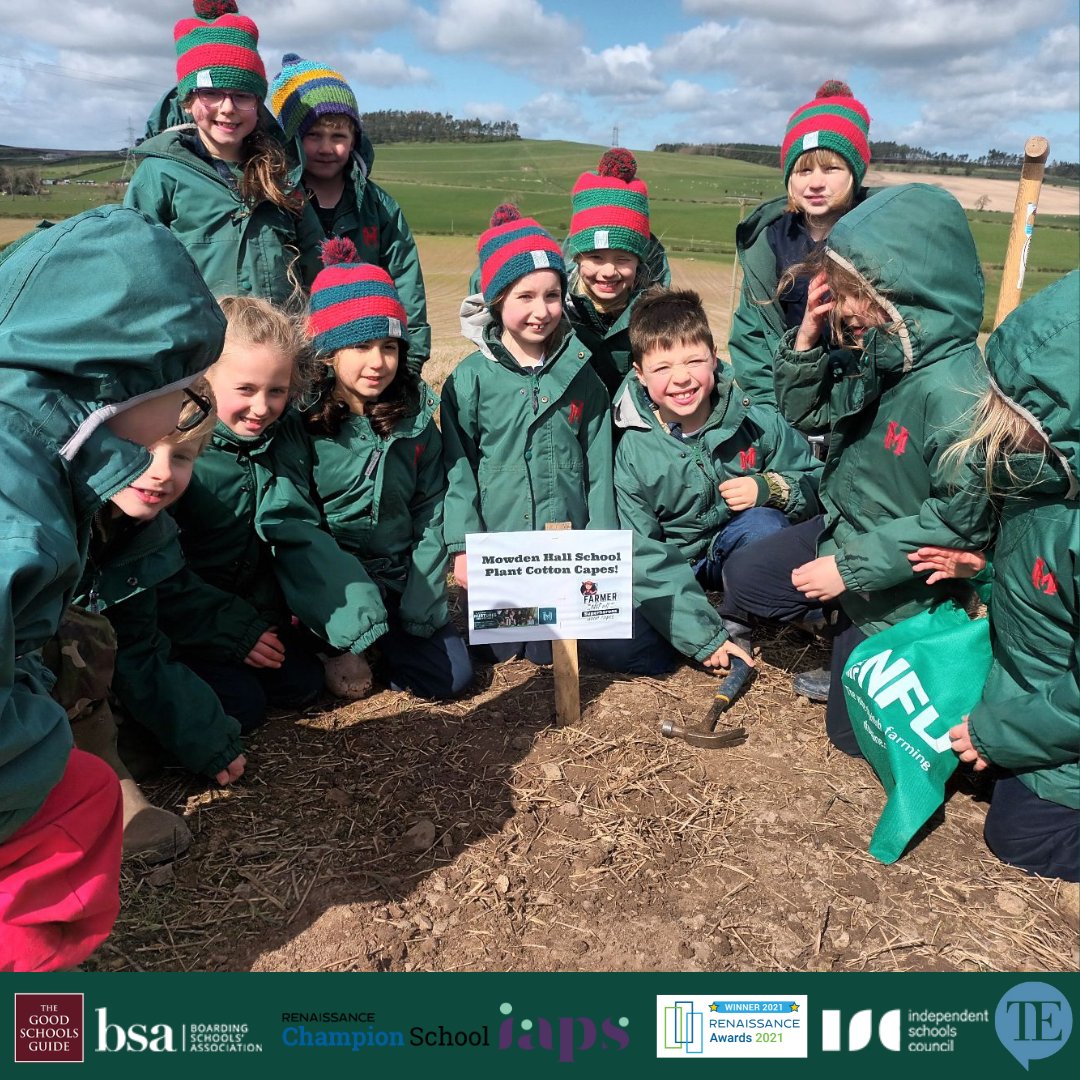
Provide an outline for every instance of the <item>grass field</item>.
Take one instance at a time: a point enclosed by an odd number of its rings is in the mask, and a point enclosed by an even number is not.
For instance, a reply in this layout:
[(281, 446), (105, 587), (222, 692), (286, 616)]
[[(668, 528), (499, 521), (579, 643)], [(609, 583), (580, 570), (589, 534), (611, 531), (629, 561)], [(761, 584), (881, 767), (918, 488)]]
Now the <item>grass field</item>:
[[(522, 140), (504, 143), (468, 144), (398, 144), (378, 148), (373, 175), (399, 203), (416, 235), (463, 237), (471, 242), (487, 226), (491, 211), (499, 202), (512, 201), (560, 237), (567, 235), (570, 213), (569, 193), (579, 173), (594, 168), (604, 148), (587, 144)], [(779, 170), (735, 160), (653, 152), (639, 152), (639, 172), (649, 185), (652, 227), (671, 253), (731, 269), (736, 224), (761, 200), (782, 193)], [(48, 177), (79, 176), (98, 181), (98, 186), (68, 185), (51, 187), (45, 196), (0, 196), (0, 246), (11, 241), (42, 217), (57, 219), (123, 197), (123, 188), (103, 183), (119, 177), (124, 162), (98, 158), (47, 166), (42, 170)], [(1030, 255), (1024, 293), (1027, 297), (1080, 264), (1080, 217), (1040, 217)], [(985, 328), (989, 329), (1009, 233), (1010, 215), (1004, 212), (967, 212), (988, 283)], [(424, 269), (431, 283), (433, 272), (425, 258)]]

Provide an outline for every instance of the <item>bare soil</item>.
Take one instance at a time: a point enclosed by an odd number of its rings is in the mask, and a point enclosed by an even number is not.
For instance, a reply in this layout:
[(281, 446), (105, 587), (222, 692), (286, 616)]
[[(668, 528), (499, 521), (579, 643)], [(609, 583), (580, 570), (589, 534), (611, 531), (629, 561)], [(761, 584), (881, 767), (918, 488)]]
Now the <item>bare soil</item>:
[[(1017, 195), (1017, 182), (1012, 181), (960, 176), (898, 172), (870, 169), (864, 181), (869, 188), (912, 183), (929, 183), (943, 188), (953, 194), (965, 209), (981, 209), (1012, 213)], [(1080, 189), (1044, 184), (1040, 190), (1038, 211), (1040, 215), (1080, 215)], [(983, 196), (988, 200), (984, 205), (977, 205)]]
[[(750, 733), (744, 746), (709, 752), (659, 735), (664, 718), (693, 724), (712, 700), (713, 677), (686, 665), (666, 679), (623, 678), (582, 668), (583, 720), (571, 728), (554, 727), (552, 674), (524, 660), (478, 670), (475, 691), (462, 702), (435, 706), (387, 689), (376, 662), (377, 693), (359, 704), (328, 701), (303, 714), (274, 717), (250, 742), (248, 773), (227, 790), (178, 770), (161, 770), (143, 785), (155, 803), (183, 813), (196, 837), (189, 855), (165, 867), (124, 866), (122, 913), (113, 934), (87, 965), (90, 969), (175, 971), (590, 970), (1060, 971), (1077, 969), (1077, 887), (1031, 878), (996, 862), (982, 843), (983, 797), (966, 779), (954, 782), (943, 814), (897, 865), (883, 866), (866, 852), (884, 797), (869, 766), (832, 750), (824, 734), (823, 708), (792, 696), (791, 675), (824, 664), (826, 647), (794, 631), (759, 631), (760, 674), (727, 718)], [(469, 238), (421, 237), (420, 243), (436, 337), (428, 378), (436, 387), (468, 349), (457, 333), (457, 309), (476, 255)], [(673, 275), (705, 296), (718, 340), (726, 341), (730, 302), (730, 266), (675, 258)]]

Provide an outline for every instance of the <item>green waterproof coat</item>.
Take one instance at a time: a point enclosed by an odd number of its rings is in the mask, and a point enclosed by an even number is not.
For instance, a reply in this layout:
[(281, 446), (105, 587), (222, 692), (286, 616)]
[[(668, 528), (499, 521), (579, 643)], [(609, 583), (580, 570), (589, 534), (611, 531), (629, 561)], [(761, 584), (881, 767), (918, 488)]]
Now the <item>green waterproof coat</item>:
[(361, 652), (387, 630), (384, 609), (371, 606), (370, 580), (357, 581), (355, 558), (342, 550), (322, 526), (321, 516), (310, 509), (316, 503), (312, 488), (312, 447), (296, 413), (291, 408), (265, 432), (252, 438), (238, 436), (219, 420), (210, 443), (197, 460), (192, 483), (172, 511), (181, 528), (180, 541), (189, 564), (208, 584), (245, 599), (274, 626), (286, 626), (291, 615), (335, 648)]
[(785, 333), (782, 308), (775, 298), (779, 282), (775, 253), (769, 243), (767, 234), (769, 227), (787, 212), (788, 197), (784, 195), (761, 204), (736, 228), (736, 250), (743, 276), (740, 300), (733, 317), (728, 343), (728, 351), (737, 384), (754, 404), (777, 405), (772, 378), (774, 359)]
[[(304, 510), (318, 520), (320, 513), (337, 544), (353, 557), (357, 589), (366, 589), (365, 609), (386, 618), (382, 595), (388, 590), (399, 595), (402, 628), (414, 636), (429, 637), (449, 621), (446, 580), (448, 561), (443, 535), (443, 500), (446, 489), (442, 440), (433, 418), (439, 399), (426, 385), (422, 385), (419, 413), (401, 420), (388, 438), (377, 436), (367, 417), (350, 414), (336, 436), (311, 433), (315, 500)], [(282, 519), (286, 512), (283, 505), (277, 512)]]
[(968, 717), (972, 742), (986, 759), (1013, 771), (1036, 796), (1073, 808), (1080, 807), (1080, 699), (1077, 646), (1080, 635), (1080, 503), (1078, 497), (1080, 453), (1080, 273), (1076, 271), (1037, 295), (1004, 321), (986, 345), (987, 364), (997, 391), (1047, 440), (1049, 454), (1013, 454), (1009, 460), (1019, 479), (1013, 482), (1001, 471), (994, 481), (995, 492), (1004, 493), (998, 534), (993, 551), (994, 581), (990, 603), (993, 662), (981, 700)]
[(391, 277), (406, 312), (409, 338), (408, 366), (419, 374), (431, 351), (431, 330), (428, 321), (425, 288), (417, 246), (407, 222), (397, 202), (369, 177), (374, 159), (374, 150), (366, 134), (361, 133), (359, 149), (353, 153), (345, 190), (336, 208), (330, 235), (347, 236), (356, 246), (359, 261), (381, 266)]
[[(227, 165), (201, 157), (195, 124), (168, 129), (142, 143), (133, 153), (141, 160), (126, 193), (125, 205), (138, 209), (170, 229), (188, 250), (214, 295), (254, 295), (283, 305), (295, 290), (289, 271), (301, 288), (308, 289), (320, 267), (317, 251), (322, 238), (314, 211), (305, 204), (298, 217), (265, 199), (253, 208), (244, 202)], [(292, 163), (291, 182), (299, 184), (302, 164), (271, 116), (267, 130), (279, 139)]]
[(574, 528), (615, 529), (617, 520), (613, 496), (610, 404), (608, 394), (589, 362), (589, 354), (565, 324), (560, 330), (561, 338), (543, 365), (529, 370), (520, 366), (500, 343), (496, 325), (478, 295), (463, 302), (461, 316), (463, 334), (480, 346), (452, 371), (442, 390), (441, 419), (448, 487), (444, 508), (444, 534), (449, 554), (464, 552), (466, 533), (542, 530), (550, 522), (570, 522)]
[[(733, 516), (717, 489), (727, 479), (750, 475), (759, 482), (758, 504), (778, 508), (794, 523), (818, 514), (817, 488), (822, 464), (813, 457), (806, 441), (769, 406), (753, 406), (725, 374), (724, 365), (718, 364), (713, 410), (698, 434), (683, 441), (672, 435), (656, 415), (646, 393), (633, 373), (627, 378), (614, 406), (614, 423), (623, 433), (615, 454), (615, 492), (621, 527), (634, 531), (634, 599), (649, 622), (683, 654), (699, 662), (710, 656), (729, 637), (719, 616), (696, 579), (691, 565), (705, 555), (711, 541)], [(786, 498), (771, 497), (764, 473), (774, 473)]]
[[(117, 654), (112, 690), (130, 716), (153, 734), (160, 744), (192, 772), (214, 776), (243, 752), (238, 721), (226, 715), (214, 691), (188, 667), (172, 658), (173, 646), (195, 645), (214, 650), (216, 655), (242, 660), (250, 649), (240, 649), (230, 627), (245, 619), (258, 627), (253, 643), (268, 625), (243, 599), (206, 585), (186, 567), (177, 537), (177, 526), (169, 514), (161, 514), (148, 523), (132, 530), (95, 565), (91, 559), (74, 600), (79, 605), (102, 611), (116, 632)], [(175, 634), (162, 630), (168, 614)]]
[(867, 634), (927, 609), (935, 600), (957, 591), (956, 583), (942, 582), (929, 588), (912, 574), (907, 554), (926, 544), (981, 550), (990, 539), (991, 511), (988, 498), (960, 490), (940, 458), (958, 436), (973, 402), (986, 386), (985, 367), (976, 342), (983, 312), (983, 277), (965, 214), (952, 195), (930, 185), (913, 184), (886, 189), (861, 203), (834, 226), (827, 243), (827, 255), (874, 286), (878, 302), (900, 331), (867, 330), (863, 350), (792, 350), (797, 330), (790, 331), (776, 356), (775, 387), (781, 413), (800, 428), (830, 429), (829, 448), (819, 493), (825, 512), (825, 527), (818, 544), (818, 556), (833, 555), (847, 590), (839, 598), (844, 611)]
[(82, 574), (93, 515), (118, 491), (130, 485), (150, 464), (147, 450), (114, 435), (104, 422), (111, 415), (167, 391), (186, 386), (218, 356), (224, 339), (224, 318), (187, 253), (173, 236), (133, 210), (112, 206), (89, 211), (42, 231), (0, 260), (0, 728), (0, 841), (31, 819), (65, 771), (73, 739), (65, 712), (48, 694), (54, 681), (38, 651), (55, 634)]

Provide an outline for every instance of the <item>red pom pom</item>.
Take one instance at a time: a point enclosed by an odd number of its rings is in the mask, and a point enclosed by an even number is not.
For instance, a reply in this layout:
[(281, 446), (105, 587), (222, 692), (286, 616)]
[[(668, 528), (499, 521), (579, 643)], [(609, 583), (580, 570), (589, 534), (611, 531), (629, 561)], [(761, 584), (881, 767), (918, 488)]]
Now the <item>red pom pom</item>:
[(234, 0), (193, 0), (193, 6), (196, 15), (205, 20), (212, 20), (226, 14), (238, 14), (238, 8)]
[(490, 222), (490, 227), (496, 227), (513, 221), (520, 220), (522, 216), (519, 209), (513, 203), (503, 203), (496, 207), (491, 217)]
[(616, 147), (607, 151), (600, 160), (598, 168), (598, 175), (608, 177), (614, 177), (628, 183), (635, 179), (637, 170), (637, 163), (632, 153), (623, 148)]
[(357, 259), (357, 251), (352, 241), (346, 237), (331, 237), (322, 244), (320, 250), (320, 256), (322, 263), (326, 267), (344, 263), (355, 263)]
[(814, 98), (847, 97), (852, 97), (853, 95), (849, 86), (841, 80), (826, 80), (818, 89)]

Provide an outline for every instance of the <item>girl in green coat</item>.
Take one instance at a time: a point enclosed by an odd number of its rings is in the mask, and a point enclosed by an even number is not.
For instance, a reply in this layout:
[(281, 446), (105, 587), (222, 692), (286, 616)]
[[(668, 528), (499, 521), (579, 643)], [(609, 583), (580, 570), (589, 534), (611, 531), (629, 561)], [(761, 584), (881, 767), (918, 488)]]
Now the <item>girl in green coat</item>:
[(280, 304), (311, 284), (319, 236), (317, 220), (305, 204), (298, 157), (263, 104), (268, 89), (264, 66), (257, 50), (258, 30), (253, 21), (238, 14), (234, 0), (195, 0), (196, 17), (179, 20), (174, 30), (177, 58), (176, 101), (192, 124), (169, 128), (142, 143), (136, 152), (142, 160), (128, 189), (124, 202), (168, 227), (182, 241), (214, 295), (256, 295)]
[[(535, 220), (521, 217), (515, 206), (499, 206), (490, 229), (481, 235), (478, 246), (482, 295), (468, 297), (462, 307), (462, 333), (479, 346), (452, 371), (443, 387), (441, 417), (448, 485), (444, 513), (444, 534), (457, 582), (467, 588), (465, 541), (466, 533), (542, 530), (549, 523), (569, 522), (573, 528), (616, 528), (609, 396), (562, 314), (566, 274), (558, 244)], [(499, 660), (524, 653), (537, 662), (550, 663), (549, 641), (490, 647)]]
[(323, 245), (325, 269), (317, 276), (312, 291), (309, 329), (316, 351), (328, 362), (315, 405), (304, 416), (312, 442), (313, 492), (331, 535), (352, 561), (357, 587), (366, 593), (366, 603), (389, 627), (378, 643), (394, 690), (407, 689), (426, 699), (448, 699), (459, 696), (472, 682), (472, 666), (464, 640), (449, 622), (446, 576), (449, 562), (443, 536), (443, 502), (446, 486), (441, 437), (433, 419), (437, 399), (405, 362), (408, 345), (406, 311), (386, 270), (358, 261), (352, 241), (342, 238)]
[[(972, 457), (983, 468), (979, 486), (991, 488), (998, 514), (989, 616), (994, 660), (980, 701), (950, 733), (953, 749), (978, 772), (992, 765), (999, 768), (984, 826), (987, 844), (997, 857), (1030, 873), (1076, 882), (1080, 873), (1080, 697), (1076, 643), (1080, 635), (1080, 605), (1077, 576), (1080, 565), (1080, 505), (1077, 500), (1080, 465), (1080, 396), (1077, 378), (1080, 361), (1080, 272), (1074, 271), (1027, 302), (1005, 320), (987, 342), (986, 356), (992, 382), (979, 403), (971, 435), (949, 451), (949, 457)], [(970, 575), (986, 566), (982, 555), (928, 546), (909, 556), (916, 572), (932, 571), (928, 581)]]

